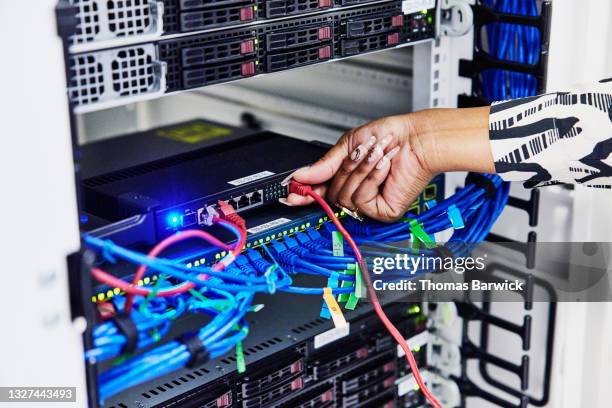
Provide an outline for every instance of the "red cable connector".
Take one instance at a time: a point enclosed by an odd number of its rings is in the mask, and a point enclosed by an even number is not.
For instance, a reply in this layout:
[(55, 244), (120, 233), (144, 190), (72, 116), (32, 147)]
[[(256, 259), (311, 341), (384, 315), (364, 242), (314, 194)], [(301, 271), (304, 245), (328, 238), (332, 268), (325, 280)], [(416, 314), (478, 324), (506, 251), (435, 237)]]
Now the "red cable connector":
[(311, 186), (310, 185), (306, 185), (293, 180), (292, 179), (289, 183), (288, 188), (289, 193), (293, 193), (297, 194), (301, 196), (308, 196), (313, 191)]
[(224, 201), (220, 200), (218, 202), (218, 211), (221, 219), (224, 219), (238, 226), (241, 230), (246, 231), (246, 224), (245, 220), (241, 217), (231, 205)]

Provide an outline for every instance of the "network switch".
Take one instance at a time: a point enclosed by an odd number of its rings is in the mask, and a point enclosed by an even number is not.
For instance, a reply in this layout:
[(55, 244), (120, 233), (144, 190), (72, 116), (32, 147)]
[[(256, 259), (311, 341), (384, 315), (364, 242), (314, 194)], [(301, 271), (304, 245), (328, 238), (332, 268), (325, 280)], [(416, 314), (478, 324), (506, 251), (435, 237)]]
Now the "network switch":
[(259, 24), (227, 28), (162, 39), (135, 45), (73, 54), (69, 60), (69, 97), (80, 112), (122, 104), (141, 99), (152, 98), (168, 93), (242, 79), (262, 74), (271, 73), (409, 44), (435, 37), (435, 8), (404, 15), (401, 1), (386, 1), (279, 20), (272, 20)]
[[(160, 239), (182, 229), (205, 225), (207, 216), (217, 210), (217, 204), (220, 200), (228, 203), (239, 212), (250, 210), (275, 202), (287, 193), (280, 181), (296, 169), (316, 161), (327, 149), (323, 146), (267, 132), (263, 132), (246, 137), (234, 138), (180, 155), (173, 156), (150, 163), (126, 168), (84, 179), (82, 183), (85, 200), (85, 208), (87, 212), (110, 221), (118, 221), (132, 216), (148, 214), (154, 221), (154, 239)], [(99, 150), (119, 152), (112, 147), (121, 141), (111, 140), (84, 150), (84, 156), (95, 156)]]

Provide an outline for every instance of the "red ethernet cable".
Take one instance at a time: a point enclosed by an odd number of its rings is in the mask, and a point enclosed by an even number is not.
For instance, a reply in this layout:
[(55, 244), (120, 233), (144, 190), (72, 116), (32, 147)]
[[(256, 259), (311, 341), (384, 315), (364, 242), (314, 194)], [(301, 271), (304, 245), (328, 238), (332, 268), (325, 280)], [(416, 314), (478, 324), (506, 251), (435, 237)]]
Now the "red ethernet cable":
[(366, 263), (358, 247), (348, 232), (339, 221), (334, 212), (324, 199), (309, 186), (293, 181), (289, 182), (289, 192), (304, 196), (310, 196), (323, 208), (349, 245), (353, 251), (356, 257), (362, 272), (362, 276), (366, 285), (369, 298), (379, 319), (404, 352), (413, 375), (422, 392), (428, 401), (436, 408), (443, 408), (441, 404), (430, 391), (426, 386), (420, 374), (418, 367), (408, 343), (399, 331), (388, 318), (383, 310), (371, 280)]

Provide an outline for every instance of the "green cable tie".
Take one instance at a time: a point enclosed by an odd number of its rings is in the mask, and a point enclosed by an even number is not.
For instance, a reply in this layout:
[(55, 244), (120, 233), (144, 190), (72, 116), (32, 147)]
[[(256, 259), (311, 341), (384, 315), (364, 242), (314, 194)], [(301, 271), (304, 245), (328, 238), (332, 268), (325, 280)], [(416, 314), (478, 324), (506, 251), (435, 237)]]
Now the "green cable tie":
[(344, 240), (342, 234), (338, 231), (332, 231), (332, 244), (333, 256), (344, 256)]
[(236, 361), (237, 369), (238, 373), (243, 374), (246, 370), (246, 364), (243, 349), (242, 341), (241, 341), (236, 344), (235, 350), (236, 352)]
[(349, 295), (348, 293), (348, 299), (345, 305), (345, 308), (348, 310), (354, 310), (356, 307), (358, 303), (359, 299), (354, 293), (350, 293)]
[[(348, 293), (340, 293), (337, 298), (338, 302), (344, 302), (348, 301), (350, 294)], [(349, 281), (342, 281), (340, 288), (353, 287), (354, 283)], [(352, 269), (348, 269), (341, 272), (347, 275), (355, 275), (355, 269), (354, 268)]]
[(411, 234), (421, 242), (429, 249), (435, 248), (436, 246), (435, 240), (431, 236), (426, 233), (424, 229), (423, 224), (416, 222), (418, 220), (414, 219), (410, 222), (409, 227)]

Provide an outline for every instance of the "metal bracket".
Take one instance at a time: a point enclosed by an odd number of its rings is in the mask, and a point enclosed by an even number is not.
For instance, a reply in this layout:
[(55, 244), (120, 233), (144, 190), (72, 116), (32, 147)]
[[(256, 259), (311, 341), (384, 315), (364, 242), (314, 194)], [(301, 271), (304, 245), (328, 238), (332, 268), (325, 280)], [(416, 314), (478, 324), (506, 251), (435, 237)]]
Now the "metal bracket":
[(440, 35), (443, 36), (454, 36), (452, 37), (462, 36), (468, 33), (473, 27), (474, 16), (470, 4), (465, 0), (442, 0), (440, 8)]

